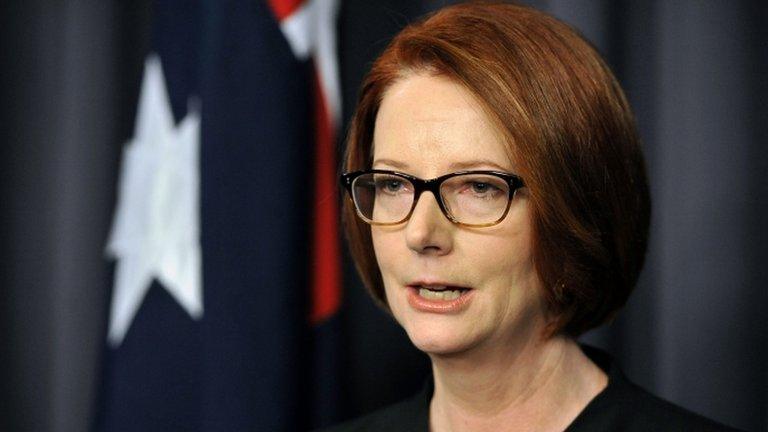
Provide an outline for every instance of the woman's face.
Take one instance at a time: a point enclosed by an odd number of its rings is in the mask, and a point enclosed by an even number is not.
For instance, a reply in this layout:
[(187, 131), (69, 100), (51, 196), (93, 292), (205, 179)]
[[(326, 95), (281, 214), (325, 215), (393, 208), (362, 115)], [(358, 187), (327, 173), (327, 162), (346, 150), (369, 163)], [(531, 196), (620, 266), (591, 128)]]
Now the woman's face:
[[(544, 320), (544, 309), (539, 281), (532, 258), (532, 228), (527, 189), (520, 189), (512, 200), (508, 214), (502, 222), (492, 227), (470, 228), (455, 225), (443, 215), (433, 195), (425, 191), (420, 197), (410, 219), (396, 226), (371, 226), (374, 249), (383, 279), (388, 303), (397, 321), (402, 325), (417, 348), (430, 354), (440, 355), (455, 354), (482, 347), (496, 349), (529, 339), (540, 330)], [(373, 168), (401, 171), (426, 180), (462, 170), (491, 170), (516, 173), (500, 135), (468, 91), (448, 78), (417, 74), (398, 81), (385, 93), (375, 124)], [(458, 299), (448, 301), (422, 289), (426, 287), (437, 290), (459, 286), (463, 289)]]

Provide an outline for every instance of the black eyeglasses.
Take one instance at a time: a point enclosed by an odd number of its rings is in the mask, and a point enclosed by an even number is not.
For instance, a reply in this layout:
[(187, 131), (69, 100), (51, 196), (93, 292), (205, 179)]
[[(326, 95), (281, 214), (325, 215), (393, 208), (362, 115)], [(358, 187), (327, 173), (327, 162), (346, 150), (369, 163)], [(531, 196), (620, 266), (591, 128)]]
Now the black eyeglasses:
[(516, 191), (525, 185), (523, 180), (514, 174), (492, 171), (464, 171), (447, 174), (433, 179), (425, 180), (403, 173), (386, 170), (368, 170), (341, 174), (341, 181), (349, 194), (361, 219), (372, 225), (394, 225), (402, 223), (409, 219), (422, 192), (429, 191), (434, 195), (443, 214), (455, 224), (471, 227), (484, 227), (496, 225), (505, 218)]

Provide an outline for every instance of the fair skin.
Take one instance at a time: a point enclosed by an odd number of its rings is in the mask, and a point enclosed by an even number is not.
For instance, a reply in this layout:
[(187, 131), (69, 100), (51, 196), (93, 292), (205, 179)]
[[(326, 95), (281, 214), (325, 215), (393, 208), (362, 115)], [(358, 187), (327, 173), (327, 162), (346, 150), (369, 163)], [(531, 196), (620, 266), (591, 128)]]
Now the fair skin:
[[(469, 228), (454, 224), (443, 215), (432, 193), (421, 194), (410, 220), (396, 226), (371, 226), (374, 247), (391, 311), (417, 348), (430, 355), (436, 388), (430, 406), (430, 431), (563, 431), (607, 384), (607, 376), (584, 355), (572, 339), (561, 336), (542, 338), (547, 319), (540, 281), (532, 259), (532, 229), (528, 189), (518, 190), (505, 219), (495, 227)], [(515, 173), (515, 166), (501, 136), (468, 90), (448, 78), (413, 72), (392, 85), (384, 95), (375, 125), (373, 168), (401, 171), (426, 180), (461, 170), (491, 170)], [(419, 288), (442, 289), (463, 288), (460, 305), (420, 300)]]

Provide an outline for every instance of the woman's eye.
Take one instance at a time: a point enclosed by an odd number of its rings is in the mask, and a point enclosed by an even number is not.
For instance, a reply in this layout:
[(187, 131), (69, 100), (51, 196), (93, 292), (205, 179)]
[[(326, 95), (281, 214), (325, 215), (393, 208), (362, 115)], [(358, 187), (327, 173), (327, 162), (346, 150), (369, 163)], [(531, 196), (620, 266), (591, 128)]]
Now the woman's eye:
[(494, 200), (504, 196), (504, 185), (494, 181), (483, 178), (476, 178), (474, 179), (465, 179), (456, 191), (458, 194), (467, 198), (487, 200)]
[(385, 180), (381, 180), (377, 182), (377, 189), (381, 190), (387, 193), (395, 193), (403, 189), (404, 185), (402, 180), (396, 179), (387, 179)]
[(387, 190), (392, 191), (392, 192), (400, 190), (402, 187), (402, 182), (397, 180), (390, 180), (386, 182), (386, 186)]
[(472, 188), (473, 192), (481, 194), (488, 192), (492, 187), (492, 186), (487, 183), (478, 182), (474, 182), (473, 184), (472, 182)]
[(473, 194), (480, 197), (487, 197), (495, 195), (501, 189), (488, 182), (477, 181), (473, 181), (468, 184), (466, 189)]

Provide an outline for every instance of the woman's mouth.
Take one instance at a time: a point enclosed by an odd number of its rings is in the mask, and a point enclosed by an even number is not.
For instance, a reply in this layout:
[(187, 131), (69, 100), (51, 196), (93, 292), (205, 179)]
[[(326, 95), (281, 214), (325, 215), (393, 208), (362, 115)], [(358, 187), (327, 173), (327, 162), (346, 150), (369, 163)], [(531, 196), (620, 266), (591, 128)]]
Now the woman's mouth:
[(469, 288), (446, 285), (430, 284), (416, 284), (407, 286), (409, 304), (415, 309), (423, 312), (444, 313), (456, 313), (466, 308), (472, 296), (474, 290)]
[(418, 291), (418, 295), (426, 299), (435, 300), (443, 300), (447, 301), (454, 300), (460, 297), (462, 293), (468, 291), (468, 289), (460, 288), (453, 288), (445, 286), (421, 286)]

